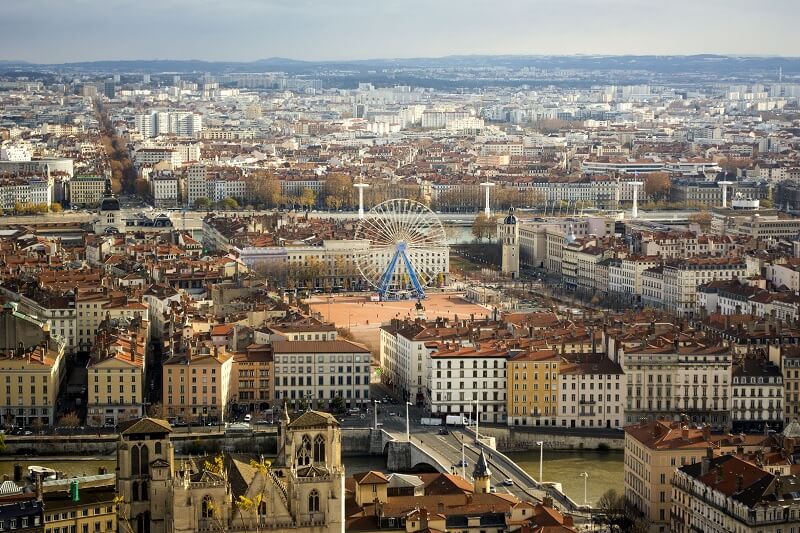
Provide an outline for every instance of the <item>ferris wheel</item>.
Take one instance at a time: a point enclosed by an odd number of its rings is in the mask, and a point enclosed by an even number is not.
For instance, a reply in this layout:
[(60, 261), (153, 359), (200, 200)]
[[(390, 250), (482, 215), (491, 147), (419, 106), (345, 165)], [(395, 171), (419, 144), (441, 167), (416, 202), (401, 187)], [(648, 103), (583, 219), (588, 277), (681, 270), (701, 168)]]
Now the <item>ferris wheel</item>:
[(356, 261), (359, 271), (366, 281), (376, 289), (381, 299), (396, 299), (406, 297), (425, 298), (425, 288), (433, 285), (446, 268), (448, 249), (444, 227), (438, 217), (425, 205), (409, 199), (391, 199), (376, 205), (359, 221), (354, 238), (370, 241), (369, 247), (356, 254)]

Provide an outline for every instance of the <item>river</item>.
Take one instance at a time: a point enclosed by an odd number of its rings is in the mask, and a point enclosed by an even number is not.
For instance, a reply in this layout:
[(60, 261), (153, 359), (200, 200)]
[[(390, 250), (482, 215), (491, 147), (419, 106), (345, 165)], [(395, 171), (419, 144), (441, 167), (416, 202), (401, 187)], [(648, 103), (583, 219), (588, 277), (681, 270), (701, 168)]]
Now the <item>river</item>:
[[(545, 481), (561, 482), (563, 491), (575, 501), (581, 503), (583, 499), (583, 478), (579, 476), (581, 472), (588, 472), (587, 496), (590, 503), (595, 503), (606, 490), (613, 488), (622, 494), (623, 488), (623, 456), (622, 452), (574, 451), (544, 451), (543, 474)], [(100, 467), (105, 467), (108, 473), (113, 473), (116, 466), (115, 458), (90, 458), (76, 457), (64, 459), (40, 458), (28, 458), (17, 460), (10, 458), (0, 459), (0, 475), (6, 475), (12, 478), (14, 464), (19, 462), (25, 475), (30, 464), (48, 467), (64, 473), (67, 477), (98, 474)], [(385, 471), (385, 458), (381, 456), (354, 456), (344, 458), (347, 474), (350, 475), (371, 470)], [(507, 456), (513, 460), (534, 478), (538, 478), (539, 458), (538, 451), (508, 453)]]

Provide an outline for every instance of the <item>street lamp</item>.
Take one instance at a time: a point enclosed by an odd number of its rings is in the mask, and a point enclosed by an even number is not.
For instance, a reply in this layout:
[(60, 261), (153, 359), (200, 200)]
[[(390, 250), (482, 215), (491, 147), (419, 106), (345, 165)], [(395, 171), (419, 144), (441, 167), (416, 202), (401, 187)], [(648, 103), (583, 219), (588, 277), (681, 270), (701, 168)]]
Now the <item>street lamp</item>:
[(409, 443), (410, 441), (410, 430), (409, 411), (409, 406), (412, 406), (411, 402), (406, 401), (406, 438)]
[(479, 436), (479, 399), (476, 394), (475, 404), (476, 406), (476, 410), (475, 414), (476, 416), (475, 427), (475, 441), (478, 446), (480, 445)]
[(377, 416), (377, 409), (378, 401), (374, 399), (373, 400), (373, 406), (374, 424), (374, 428), (377, 432), (378, 427)]
[(584, 478), (584, 504), (588, 504), (587, 495), (587, 487), (588, 477), (589, 477), (587, 472), (582, 472), (579, 476)]
[(539, 478), (538, 480), (540, 484), (543, 483), (543, 441), (537, 441), (536, 444), (540, 447), (539, 470)]
[(466, 480), (465, 467), (466, 469), (465, 454), (465, 446), (464, 439), (465, 437), (462, 433), (461, 440), (461, 458), (462, 478)]

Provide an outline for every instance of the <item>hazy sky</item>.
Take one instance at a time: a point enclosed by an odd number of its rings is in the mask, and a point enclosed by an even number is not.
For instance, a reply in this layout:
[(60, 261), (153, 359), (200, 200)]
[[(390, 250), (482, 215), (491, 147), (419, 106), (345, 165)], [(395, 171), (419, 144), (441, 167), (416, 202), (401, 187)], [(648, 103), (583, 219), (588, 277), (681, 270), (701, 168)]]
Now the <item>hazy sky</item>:
[(402, 57), (430, 57), (457, 54), (679, 54), (709, 53), (800, 56), (800, 0), (787, 0), (0, 0), (0, 58), (47, 62), (107, 59), (157, 59), (251, 60), (275, 56), (312, 60)]

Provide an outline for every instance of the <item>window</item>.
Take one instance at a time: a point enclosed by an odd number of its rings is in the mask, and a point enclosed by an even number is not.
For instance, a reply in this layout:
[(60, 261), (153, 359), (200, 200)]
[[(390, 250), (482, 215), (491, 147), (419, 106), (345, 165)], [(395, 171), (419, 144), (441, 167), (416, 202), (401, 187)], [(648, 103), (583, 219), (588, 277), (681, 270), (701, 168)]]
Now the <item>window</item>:
[(317, 435), (314, 442), (313, 458), (314, 462), (325, 462), (326, 458), (325, 449), (325, 438), (321, 435)]
[(312, 451), (311, 440), (308, 435), (303, 435), (301, 446), (298, 448), (296, 456), (298, 466), (306, 466), (310, 464), (312, 455)]
[(213, 501), (209, 495), (205, 495), (202, 500), (201, 509), (201, 514), (202, 518), (213, 518), (214, 514)]
[(319, 512), (319, 494), (317, 490), (313, 490), (309, 493), (308, 502), (308, 512)]

